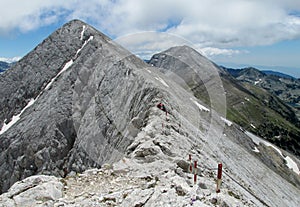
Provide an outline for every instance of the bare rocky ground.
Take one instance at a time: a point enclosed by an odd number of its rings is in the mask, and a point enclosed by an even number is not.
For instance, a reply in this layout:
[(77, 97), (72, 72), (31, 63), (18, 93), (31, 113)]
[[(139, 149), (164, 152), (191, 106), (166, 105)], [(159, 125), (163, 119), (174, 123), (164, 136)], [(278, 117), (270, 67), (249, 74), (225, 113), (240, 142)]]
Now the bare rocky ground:
[[(12, 69), (12, 72), (3, 74), (3, 91), (15, 77), (22, 68), (22, 64), (29, 66), (28, 71), (35, 73), (43, 64), (35, 57), (36, 64), (28, 64), (33, 56), (45, 52), (44, 56), (55, 62), (54, 69), (48, 77), (35, 78), (31, 76), (26, 83), (31, 83), (33, 78), (37, 83), (32, 85), (32, 93), (27, 92), (19, 99), (27, 101), (20, 103), (15, 99), (10, 102), (5, 102), (14, 90), (17, 97), (21, 92), (16, 85), (3, 94), (7, 95), (3, 100), (3, 106), (7, 106), (0, 117), (3, 127), (16, 113), (20, 119), (0, 134), (0, 185), (3, 193), (0, 197), (0, 206), (56, 206), (192, 206), (245, 206), (296, 207), (300, 206), (298, 175), (288, 168), (281, 154), (273, 150), (274, 157), (267, 153), (271, 148), (261, 144), (255, 144), (251, 137), (236, 125), (227, 120), (214, 110), (226, 104), (222, 98), (224, 93), (218, 93), (221, 85), (213, 81), (220, 76), (212, 77), (213, 64), (207, 60), (202, 60), (201, 64), (207, 70), (202, 73), (204, 80), (208, 80), (209, 92), (214, 108), (205, 105), (175, 81), (126, 51), (99, 32), (79, 21), (73, 21), (55, 33)], [(188, 159), (190, 154), (198, 163), (198, 181), (194, 185), (192, 173), (188, 171), (189, 164)], [(216, 168), (219, 162), (223, 164), (223, 182), (220, 193), (216, 194)], [(55, 61), (47, 52), (55, 53), (58, 44), (67, 51)], [(168, 110), (168, 116), (155, 106), (162, 101)], [(183, 52), (188, 51), (188, 47), (182, 47)], [(291, 155), (294, 162), (299, 163), (297, 159)], [(284, 170), (285, 174), (279, 173), (278, 169)], [(78, 40), (73, 45), (73, 39)], [(20, 84), (24, 79), (20, 78)]]
[[(65, 178), (39, 175), (30, 177), (13, 185), (9, 191), (0, 196), (0, 206), (73, 206), (133, 206), (137, 207), (144, 206), (218, 206), (226, 207), (231, 206), (285, 206), (280, 204), (268, 204), (269, 201), (264, 199), (266, 195), (259, 195), (256, 190), (263, 187), (247, 185), (245, 177), (239, 178), (224, 168), (223, 181), (220, 193), (216, 194), (216, 169), (210, 167), (217, 167), (217, 162), (208, 154), (204, 148), (200, 152), (199, 143), (193, 144), (189, 138), (184, 139), (187, 135), (184, 129), (175, 129), (176, 117), (169, 115), (168, 121), (164, 122), (165, 117), (159, 109), (151, 108), (148, 124), (142, 130), (137, 136), (136, 140), (127, 148), (126, 153), (121, 160), (112, 164), (104, 164), (101, 169), (91, 169), (81, 173), (70, 172)], [(193, 174), (188, 170), (189, 166), (188, 155), (199, 161), (198, 178), (196, 185), (193, 181)], [(298, 200), (290, 201), (291, 206), (296, 206)], [(167, 124), (163, 129), (161, 122)], [(276, 197), (280, 192), (273, 192)], [(255, 182), (260, 182), (258, 177)], [(236, 184), (237, 180), (242, 181)]]

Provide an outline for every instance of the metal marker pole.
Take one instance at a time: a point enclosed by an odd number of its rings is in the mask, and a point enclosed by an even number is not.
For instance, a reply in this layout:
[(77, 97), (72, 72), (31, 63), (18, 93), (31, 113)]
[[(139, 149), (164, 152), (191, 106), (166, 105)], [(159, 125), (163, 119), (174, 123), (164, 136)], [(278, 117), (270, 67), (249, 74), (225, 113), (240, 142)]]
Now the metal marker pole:
[(197, 161), (194, 161), (194, 184), (198, 183), (197, 182)]
[(222, 175), (222, 163), (219, 163), (218, 166), (217, 181), (217, 187), (216, 192), (219, 193), (220, 193), (220, 188), (222, 180), (221, 181)]
[(189, 171), (192, 172), (192, 161), (191, 154), (189, 154), (189, 159), (190, 163), (189, 167)]

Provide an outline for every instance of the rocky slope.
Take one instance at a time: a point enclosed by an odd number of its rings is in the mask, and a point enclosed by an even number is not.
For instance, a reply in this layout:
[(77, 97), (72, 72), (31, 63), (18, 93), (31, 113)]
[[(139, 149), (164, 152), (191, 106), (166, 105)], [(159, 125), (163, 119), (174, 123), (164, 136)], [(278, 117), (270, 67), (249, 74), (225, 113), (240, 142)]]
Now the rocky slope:
[[(136, 118), (134, 124), (139, 122), (139, 117), (143, 118), (145, 109), (150, 106), (148, 101), (159, 92), (154, 88), (149, 87), (143, 77), (135, 78), (138, 68), (146, 67), (144, 63), (121, 48), (117, 46), (101, 33), (78, 21), (72, 21), (54, 33), (12, 68), (0, 77), (1, 105), (0, 121), (2, 128), (0, 138), (1, 181), (0, 185), (2, 191), (7, 190), (10, 185), (19, 180), (38, 173), (59, 175), (63, 176), (66, 172), (75, 171), (81, 171), (91, 166), (99, 166), (105, 161), (118, 159), (121, 152), (132, 142), (130, 135), (136, 133), (134, 127), (132, 131), (127, 129), (131, 119)], [(128, 139), (122, 139), (125, 133)], [(131, 90), (137, 93), (128, 94)], [(115, 116), (121, 119), (115, 120)]]
[[(225, 117), (227, 113), (227, 118), (238, 124), (244, 128), (260, 136), (300, 157), (300, 127), (300, 123), (293, 109), (275, 96), (257, 87), (247, 84), (243, 84), (228, 74), (226, 70), (218, 67), (192, 49), (187, 47), (175, 47), (155, 55), (151, 58), (150, 63), (154, 66), (159, 67), (165, 73), (171, 71), (181, 77), (184, 83), (186, 88), (190, 88), (194, 95), (198, 98), (214, 108)], [(251, 77), (262, 78), (265, 74), (257, 70), (249, 69), (242, 74), (252, 80)], [(226, 109), (221, 107), (226, 105)]]
[[(72, 172), (65, 178), (58, 179), (54, 177), (34, 176), (17, 183), (7, 192), (0, 196), (1, 204), (9, 206), (145, 206), (256, 206), (298, 206), (300, 201), (297, 195), (300, 190), (275, 173), (255, 157), (257, 153), (251, 150), (254, 145), (251, 139), (241, 131), (237, 134), (238, 129), (233, 125), (226, 127), (226, 136), (206, 138), (190, 124), (185, 124), (193, 119), (183, 121), (181, 127), (177, 126), (180, 114), (174, 112), (165, 122), (165, 114), (156, 107), (152, 107), (149, 112), (149, 117), (146, 125), (137, 136), (134, 142), (126, 148), (126, 153), (121, 160), (112, 165), (104, 164), (101, 169), (88, 170), (81, 174)], [(222, 161), (224, 166), (223, 181), (221, 192), (217, 194), (215, 181), (217, 161)], [(198, 182), (194, 184), (193, 175), (189, 170), (189, 164), (188, 157), (190, 153), (193, 160), (198, 160)], [(241, 136), (248, 145), (243, 147), (239, 145), (236, 139)], [(265, 145), (258, 145), (259, 150), (263, 153)], [(161, 123), (166, 123), (166, 128), (162, 129)]]
[(245, 68), (237, 70), (230, 69), (226, 69), (229, 73), (239, 80), (245, 83), (249, 83), (256, 86), (260, 87), (277, 96), (286, 103), (295, 108), (297, 114), (300, 118), (300, 111), (299, 113), (300, 105), (300, 83), (299, 79), (287, 76), (279, 75), (275, 73), (271, 73), (262, 72), (254, 68)]
[[(200, 78), (208, 89), (206, 94), (210, 96), (209, 105), (196, 98), (185, 81), (186, 76), (181, 77), (174, 72), (167, 73), (161, 69), (148, 65), (124, 49), (96, 30), (78, 20), (73, 20), (54, 33), (7, 72), (0, 76), (1, 104), (0, 159), (1, 190), (0, 205), (7, 206), (188, 206), (192, 205), (197, 206), (296, 206), (300, 204), (299, 160), (293, 155), (263, 141), (226, 119), (226, 102), (219, 71), (210, 61), (196, 53), (190, 53), (190, 59), (181, 59), (182, 65), (189, 65), (199, 72), (199, 77), (193, 79), (195, 85)], [(224, 167), (221, 193), (216, 194), (216, 166), (221, 162)], [(198, 162), (198, 181), (194, 184), (192, 174), (189, 170), (189, 155)], [(167, 114), (156, 106), (161, 102), (166, 106)], [(186, 52), (192, 49), (183, 47)]]

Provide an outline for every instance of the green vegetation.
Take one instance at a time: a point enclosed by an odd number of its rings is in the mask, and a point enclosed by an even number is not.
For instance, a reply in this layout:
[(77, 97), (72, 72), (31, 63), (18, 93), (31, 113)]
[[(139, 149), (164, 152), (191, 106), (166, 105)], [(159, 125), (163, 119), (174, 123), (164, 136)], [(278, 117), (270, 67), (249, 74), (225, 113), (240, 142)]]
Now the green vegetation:
[[(292, 109), (278, 98), (259, 87), (246, 83), (242, 83), (230, 77), (223, 76), (222, 79), (224, 88), (226, 92), (227, 110), (227, 119), (236, 123), (245, 129), (259, 136), (264, 138), (282, 148), (295, 154), (295, 155), (300, 156), (300, 144), (299, 140), (300, 134), (299, 121)], [(204, 93), (205, 87), (200, 85), (193, 88), (194, 95), (206, 104), (210, 104), (208, 93)]]

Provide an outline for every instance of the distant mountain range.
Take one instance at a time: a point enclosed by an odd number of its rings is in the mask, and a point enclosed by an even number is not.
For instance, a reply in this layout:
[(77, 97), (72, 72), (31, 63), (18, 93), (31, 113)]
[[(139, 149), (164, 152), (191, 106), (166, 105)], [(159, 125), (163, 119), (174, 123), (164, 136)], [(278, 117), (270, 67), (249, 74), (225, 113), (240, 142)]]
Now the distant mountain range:
[[(288, 88), (298, 87), (292, 83), (297, 84), (297, 79), (285, 79), (278, 76), (268, 75), (254, 68), (249, 68), (236, 70), (219, 67), (219, 73), (225, 93), (227, 105), (227, 118), (241, 126), (245, 129), (265, 138), (283, 148), (292, 151), (300, 146), (300, 143), (296, 141), (300, 133), (299, 127), (300, 123), (295, 113), (295, 110), (290, 105), (286, 104), (287, 100), (281, 100), (276, 96), (280, 93), (276, 90), (277, 94), (269, 92), (258, 84), (259, 81), (266, 80), (270, 85), (264, 86), (275, 89), (276, 84), (279, 85), (280, 91), (283, 95)], [(213, 94), (213, 88), (217, 86), (212, 83), (213, 79), (213, 74), (212, 70), (206, 70), (209, 64), (206, 59), (198, 54), (190, 48), (185, 48), (175, 47), (155, 55), (152, 58), (149, 62), (150, 65), (158, 67), (167, 72), (171, 70), (176, 74), (183, 79), (185, 84), (189, 87), (197, 98), (209, 106), (218, 105), (218, 100), (215, 100), (216, 103), (212, 103), (212, 97), (208, 94)], [(185, 62), (193, 63), (193, 55), (201, 60), (201, 66), (188, 65), (178, 60), (186, 53), (191, 57)], [(196, 73), (198, 72), (188, 68), (195, 68), (200, 67), (201, 77)], [(296, 95), (296, 91), (292, 90), (295, 98), (295, 104), (299, 95)], [(294, 154), (300, 155), (300, 151)], [(276, 80), (271, 83), (272, 78)], [(288, 80), (290, 80), (290, 85), (288, 85)]]
[(10, 67), (11, 65), (11, 63), (3, 62), (5, 61), (0, 61), (0, 74)]
[(240, 73), (246, 69), (247, 69), (251, 68), (267, 75), (271, 75), (280, 77), (282, 78), (297, 79), (296, 77), (280, 72), (272, 70), (261, 70), (257, 68), (253, 67), (237, 68), (230, 68), (222, 66), (219, 66), (222, 68), (226, 70), (232, 75), (235, 77), (236, 75)]
[(271, 71), (261, 71), (257, 69), (252, 67), (241, 69), (231, 69), (223, 67), (221, 67), (229, 73), (235, 78), (239, 80), (245, 84), (249, 83), (257, 87), (263, 88), (272, 94), (278, 97), (286, 103), (295, 109), (299, 118), (300, 116), (300, 80), (288, 75), (282, 73)]
[(296, 79), (296, 78), (290, 75), (289, 75), (279, 72), (271, 70), (266, 70), (262, 71), (262, 72), (268, 75), (272, 75), (284, 78), (295, 79)]

